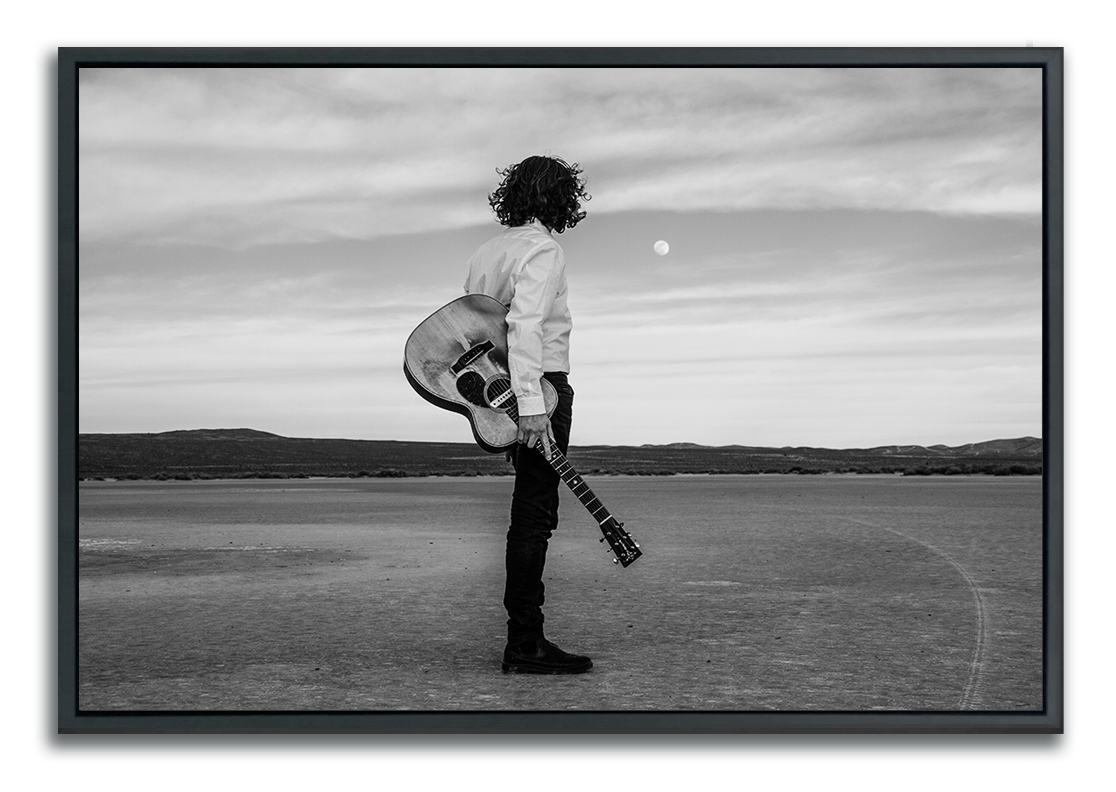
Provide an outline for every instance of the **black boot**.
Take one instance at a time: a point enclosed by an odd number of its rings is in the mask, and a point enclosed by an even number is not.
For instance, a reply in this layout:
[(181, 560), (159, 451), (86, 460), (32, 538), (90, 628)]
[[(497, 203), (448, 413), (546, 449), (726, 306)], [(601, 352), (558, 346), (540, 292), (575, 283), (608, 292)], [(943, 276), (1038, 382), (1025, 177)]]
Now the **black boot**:
[(504, 652), (502, 670), (506, 673), (564, 674), (584, 673), (592, 668), (592, 661), (588, 657), (569, 654), (545, 639), (541, 637), (517, 643), (509, 642)]

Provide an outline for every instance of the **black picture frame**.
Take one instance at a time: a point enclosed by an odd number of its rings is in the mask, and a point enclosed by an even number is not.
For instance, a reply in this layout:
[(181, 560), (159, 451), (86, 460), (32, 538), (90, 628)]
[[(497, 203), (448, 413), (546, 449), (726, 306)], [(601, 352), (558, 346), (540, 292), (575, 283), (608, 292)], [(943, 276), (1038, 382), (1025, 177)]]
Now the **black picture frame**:
[[(1064, 725), (1063, 588), (1063, 503), (1064, 481), (1063, 392), (1063, 268), (1064, 222), (1063, 50), (1059, 48), (481, 48), (76, 48), (58, 50), (57, 244), (58, 260), (57, 388), (58, 406), (57, 463), (58, 526), (57, 721), (58, 733), (390, 733), (397, 734), (526, 733), (724, 734), (737, 733), (795, 734), (880, 733), (939, 734), (978, 733), (999, 734), (1062, 733)], [(1043, 485), (1044, 560), (1043, 575), (1043, 710), (1035, 712), (408, 712), (169, 712), (83, 713), (77, 708), (77, 614), (78, 252), (78, 70), (88, 67), (192, 66), (345, 67), (409, 66), (718, 67), (1034, 67), (1043, 71), (1043, 438), (1045, 445)]]

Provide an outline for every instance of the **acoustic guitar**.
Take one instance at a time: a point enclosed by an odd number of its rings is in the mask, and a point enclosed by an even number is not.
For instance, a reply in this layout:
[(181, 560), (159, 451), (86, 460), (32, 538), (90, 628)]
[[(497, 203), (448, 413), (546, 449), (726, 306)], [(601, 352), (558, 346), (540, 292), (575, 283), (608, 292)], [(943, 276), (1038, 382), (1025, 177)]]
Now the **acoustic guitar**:
[[(519, 416), (508, 369), (506, 307), (487, 295), (469, 294), (448, 303), (418, 325), (406, 340), (403, 373), (419, 396), (438, 407), (462, 414), (468, 419), (475, 441), (488, 452), (503, 452), (517, 442)], [(550, 464), (597, 522), (613, 556), (613, 562), (627, 567), (643, 554), (638, 545), (574, 469), (559, 448), (551, 444)], [(547, 415), (552, 414), (557, 402), (557, 392), (544, 378), (541, 382)], [(542, 452), (545, 438), (535, 445)]]

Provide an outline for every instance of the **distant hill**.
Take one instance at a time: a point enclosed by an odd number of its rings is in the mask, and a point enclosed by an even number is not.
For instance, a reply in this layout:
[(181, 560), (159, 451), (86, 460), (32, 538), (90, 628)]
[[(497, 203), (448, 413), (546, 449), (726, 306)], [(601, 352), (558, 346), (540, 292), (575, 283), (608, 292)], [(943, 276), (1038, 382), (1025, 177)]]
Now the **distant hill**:
[[(367, 477), (511, 475), (512, 471), (502, 454), (490, 454), (471, 443), (441, 443), (303, 438), (292, 438), (244, 428), (181, 430), (147, 434), (80, 434), (78, 438), (78, 478), (177, 479), (232, 478)], [(704, 446), (690, 443), (632, 446), (572, 446), (568, 455), (580, 473), (591, 474), (669, 475), (679, 473), (775, 473), (808, 474), (842, 473), (1027, 475), (1042, 473), (1043, 440), (1031, 437), (988, 441), (960, 446), (883, 446), (865, 449), (833, 449), (802, 447)]]
[(936, 445), (928, 447), (916, 446), (888, 446), (871, 449), (883, 454), (909, 454), (913, 453), (955, 457), (1032, 457), (1041, 458), (1043, 451), (1043, 440), (1030, 436), (1021, 438), (994, 440), (953, 447), (942, 445)]
[(210, 440), (235, 440), (288, 439), (276, 434), (252, 429), (198, 429), (196, 430), (174, 430), (151, 435), (119, 435), (126, 436), (174, 438)]
[(1043, 453), (1043, 442), (1040, 438), (1029, 437), (995, 440), (956, 446), (935, 445), (929, 447), (917, 445), (893, 445), (868, 448), (832, 449), (813, 447), (790, 447), (770, 448), (738, 445), (712, 446), (681, 442), (662, 445), (645, 444), (639, 447), (646, 449), (739, 449), (763, 453), (780, 452), (810, 454), (863, 456), (867, 455), (890, 456), (945, 457), (981, 457), (1040, 458)]

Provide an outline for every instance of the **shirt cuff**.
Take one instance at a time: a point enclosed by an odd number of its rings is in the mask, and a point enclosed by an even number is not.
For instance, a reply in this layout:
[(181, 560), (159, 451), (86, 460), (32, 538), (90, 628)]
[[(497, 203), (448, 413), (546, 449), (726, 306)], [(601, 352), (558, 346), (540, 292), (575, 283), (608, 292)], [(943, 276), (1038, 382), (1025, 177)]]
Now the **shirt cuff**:
[(536, 396), (517, 398), (518, 410), (520, 416), (529, 416), (545, 414), (546, 412), (544, 396)]

